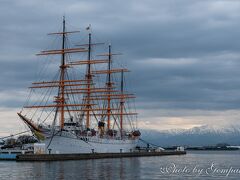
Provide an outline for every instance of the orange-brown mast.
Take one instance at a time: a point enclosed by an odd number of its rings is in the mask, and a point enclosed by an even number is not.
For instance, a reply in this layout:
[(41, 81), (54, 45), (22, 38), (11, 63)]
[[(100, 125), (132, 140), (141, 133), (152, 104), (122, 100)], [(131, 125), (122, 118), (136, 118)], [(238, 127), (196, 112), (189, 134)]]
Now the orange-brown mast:
[(123, 132), (123, 114), (124, 102), (123, 85), (124, 87), (123, 80), (124, 80), (123, 77), (123, 73), (124, 73), (122, 69), (121, 76), (121, 93), (122, 97), (121, 95), (120, 106), (120, 133), (122, 138)]
[[(87, 88), (87, 96), (86, 101), (87, 99), (87, 104), (90, 104), (91, 87), (90, 83), (91, 83), (92, 78), (91, 71), (91, 31), (89, 34), (88, 50), (88, 58), (87, 71), (86, 78), (88, 83)], [(90, 125), (90, 113), (91, 105), (87, 105), (87, 110), (88, 108), (86, 118), (86, 128), (89, 129)]]
[(64, 90), (65, 86), (65, 81), (64, 83), (65, 77), (65, 67), (66, 69), (65, 62), (65, 51), (64, 53), (65, 45), (65, 17), (63, 17), (63, 23), (62, 40), (62, 57), (60, 69), (61, 70), (60, 81), (60, 91), (61, 97), (59, 99), (60, 105), (61, 103), (60, 112), (60, 126), (62, 130), (64, 126), (64, 112), (65, 96)]
[[(107, 110), (107, 127), (108, 131), (110, 128), (110, 124), (111, 126), (110, 122), (111, 110), (111, 97), (112, 96), (108, 95), (107, 100), (107, 107), (108, 105)], [(111, 68), (111, 45), (109, 45), (108, 61), (108, 71), (110, 72)], [(112, 73), (108, 73), (108, 79), (106, 85), (107, 85), (108, 91), (110, 91), (112, 86), (111, 79), (111, 74)], [(110, 94), (109, 92), (108, 94)]]

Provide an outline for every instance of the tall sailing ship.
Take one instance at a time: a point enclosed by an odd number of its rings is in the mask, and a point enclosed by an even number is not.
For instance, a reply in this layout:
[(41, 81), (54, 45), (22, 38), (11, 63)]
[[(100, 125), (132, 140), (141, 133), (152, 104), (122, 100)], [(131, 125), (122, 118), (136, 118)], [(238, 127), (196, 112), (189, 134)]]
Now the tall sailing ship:
[(112, 52), (111, 45), (107, 46), (107, 52), (97, 55), (95, 49), (100, 46), (106, 47), (103, 43), (97, 43), (92, 40), (92, 33), (90, 27), (86, 28), (87, 32), (87, 43), (75, 45), (72, 48), (69, 44), (69, 36), (75, 33), (79, 33), (79, 31), (66, 31), (65, 18), (63, 18), (62, 32), (50, 33), (49, 35), (57, 36), (61, 39), (60, 48), (41, 51), (37, 56), (50, 57), (55, 57), (59, 63), (47, 64), (54, 69), (59, 69), (53, 79), (35, 82), (32, 83), (28, 100), (22, 110), (18, 114), (21, 119), (30, 129), (32, 133), (40, 142), (45, 144), (45, 151), (53, 153), (90, 153), (94, 152), (101, 153), (124, 152), (130, 152), (134, 150), (141, 134), (137, 127), (137, 113), (133, 107), (134, 94), (128, 92), (125, 85), (125, 73), (130, 71), (125, 68), (117, 68), (113, 67), (113, 57), (118, 54)]

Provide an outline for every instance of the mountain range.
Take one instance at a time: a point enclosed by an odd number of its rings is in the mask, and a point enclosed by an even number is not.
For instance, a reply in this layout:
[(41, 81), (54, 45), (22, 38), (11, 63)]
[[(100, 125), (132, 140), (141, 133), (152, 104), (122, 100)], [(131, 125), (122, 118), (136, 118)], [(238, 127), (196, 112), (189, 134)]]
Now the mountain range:
[(208, 125), (203, 125), (205, 126), (196, 127), (189, 129), (175, 129), (158, 131), (156, 130), (150, 130), (142, 129), (141, 131), (142, 135), (141, 138), (146, 141), (163, 147), (176, 146), (210, 146), (215, 145), (221, 143), (226, 143), (230, 145), (240, 145), (240, 127), (236, 126), (232, 126), (223, 128), (215, 128)]

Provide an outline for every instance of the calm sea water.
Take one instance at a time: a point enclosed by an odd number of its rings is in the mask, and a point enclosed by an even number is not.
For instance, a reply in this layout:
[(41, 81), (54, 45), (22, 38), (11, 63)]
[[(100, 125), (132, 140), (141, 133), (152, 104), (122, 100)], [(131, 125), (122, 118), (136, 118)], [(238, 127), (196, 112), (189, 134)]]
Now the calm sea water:
[(110, 159), (85, 160), (79, 161), (40, 162), (24, 162), (0, 161), (0, 179), (43, 179), (58, 179), (62, 180), (87, 179), (105, 179), (110, 180), (125, 179), (129, 180), (134, 179), (134, 180), (143, 179), (240, 179), (240, 151), (190, 151), (187, 155), (179, 156), (148, 157), (132, 158)]

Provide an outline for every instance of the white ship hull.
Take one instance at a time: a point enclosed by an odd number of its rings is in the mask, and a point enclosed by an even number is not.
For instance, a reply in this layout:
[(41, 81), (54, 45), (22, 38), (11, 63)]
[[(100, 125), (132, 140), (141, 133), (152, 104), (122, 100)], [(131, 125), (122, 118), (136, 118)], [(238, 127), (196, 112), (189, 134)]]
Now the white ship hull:
[(22, 119), (30, 128), (33, 134), (39, 139), (41, 143), (45, 144), (45, 153), (57, 154), (61, 154), (84, 153), (109, 153), (130, 152), (136, 149), (137, 144), (140, 137), (137, 136), (130, 138), (126, 136), (121, 139), (118, 135), (118, 138), (112, 136), (101, 137), (98, 133), (94, 136), (80, 136), (75, 134), (74, 131), (70, 130), (60, 131), (57, 127), (54, 133), (52, 132), (52, 128), (46, 128), (36, 129), (34, 125), (26, 118), (20, 114), (19, 115)]
[(48, 139), (41, 142), (44, 143), (46, 147), (46, 153), (50, 153), (55, 154), (62, 154), (83, 153), (94, 153), (92, 152), (101, 153), (113, 153), (126, 152), (130, 152), (134, 150), (137, 144), (138, 140), (139, 139), (131, 140), (124, 140), (118, 139), (120, 140), (114, 139), (104, 139), (96, 137), (89, 137), (87, 141), (82, 139), (78, 138), (63, 136), (58, 136), (58, 135)]

